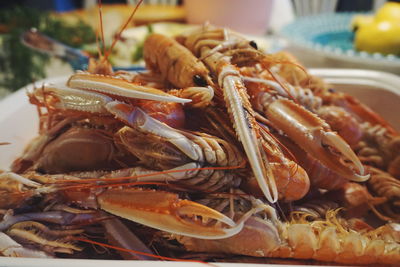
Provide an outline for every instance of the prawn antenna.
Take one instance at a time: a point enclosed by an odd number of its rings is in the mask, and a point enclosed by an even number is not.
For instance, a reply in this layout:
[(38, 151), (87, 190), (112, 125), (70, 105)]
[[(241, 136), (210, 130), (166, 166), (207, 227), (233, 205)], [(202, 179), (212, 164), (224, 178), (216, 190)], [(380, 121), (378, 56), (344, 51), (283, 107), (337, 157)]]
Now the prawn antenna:
[[(106, 51), (105, 50), (105, 45), (104, 32), (103, 25), (102, 8), (102, 1), (100, 0), (98, 0), (99, 12), (100, 27), (101, 37), (101, 43), (103, 50), (103, 55), (104, 55)], [(97, 38), (96, 39), (97, 41)], [(101, 56), (101, 53), (100, 54)]]
[(130, 16), (123, 26), (122, 26), (117, 34), (118, 35), (115, 35), (113, 42), (110, 48), (105, 54), (105, 58), (106, 60), (113, 49), (116, 43), (120, 38), (121, 34), (126, 28), (129, 24), (132, 21), (133, 17), (140, 6), (142, 4), (143, 0), (139, 0), (135, 7)]
[(80, 237), (75, 237), (72, 239), (82, 242), (88, 243), (94, 245), (100, 246), (100, 247), (113, 249), (119, 251), (133, 253), (135, 254), (147, 256), (166, 261), (178, 261), (183, 262), (198, 263), (207, 265), (215, 267), (219, 267), (217, 265), (210, 263), (197, 260), (184, 259), (180, 259), (176, 258), (162, 256), (144, 252), (134, 250), (120, 247), (102, 243), (84, 238)]

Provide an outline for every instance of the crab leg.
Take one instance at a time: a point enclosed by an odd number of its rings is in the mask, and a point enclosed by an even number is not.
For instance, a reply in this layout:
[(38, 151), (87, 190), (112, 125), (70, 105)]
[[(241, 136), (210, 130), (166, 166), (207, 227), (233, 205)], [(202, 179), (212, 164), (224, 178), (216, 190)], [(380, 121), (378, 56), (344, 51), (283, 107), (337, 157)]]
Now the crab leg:
[(226, 238), (234, 235), (241, 231), (243, 223), (237, 224), (228, 217), (217, 211), (192, 201), (179, 199), (178, 195), (167, 192), (134, 188), (128, 189), (109, 189), (102, 193), (97, 197), (100, 208), (108, 212), (150, 227), (176, 234), (205, 239), (215, 239)]

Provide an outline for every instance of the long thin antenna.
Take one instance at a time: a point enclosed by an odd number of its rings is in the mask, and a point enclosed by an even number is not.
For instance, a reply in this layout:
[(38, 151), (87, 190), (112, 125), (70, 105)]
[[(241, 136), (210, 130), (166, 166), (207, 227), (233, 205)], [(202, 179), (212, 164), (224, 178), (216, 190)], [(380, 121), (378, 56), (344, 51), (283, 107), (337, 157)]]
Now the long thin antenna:
[(80, 237), (71, 237), (74, 239), (78, 241), (84, 242), (100, 246), (101, 247), (105, 247), (113, 249), (120, 251), (133, 253), (135, 254), (142, 255), (168, 261), (177, 261), (194, 263), (198, 263), (205, 264), (210, 266), (219, 267), (215, 264), (201, 261), (188, 259), (181, 259), (169, 257), (162, 256), (148, 253), (134, 250), (121, 247), (119, 247), (95, 241)]
[(123, 26), (118, 33), (114, 38), (113, 42), (110, 48), (106, 53), (105, 51), (105, 58), (107, 59), (109, 54), (110, 54), (116, 43), (120, 38), (122, 31), (125, 30), (125, 29), (131, 21), (134, 15), (141, 4), (142, 4), (143, 0), (139, 0), (139, 1), (135, 7), (135, 8), (131, 14), (129, 18)]
[(105, 46), (104, 33), (103, 26), (102, 9), (102, 1), (100, 0), (98, 0), (99, 6), (99, 16), (100, 24), (101, 36), (101, 40), (103, 48), (103, 53), (105, 56), (106, 51), (105, 50)]
[(99, 39), (99, 32), (97, 29), (95, 32), (96, 38), (96, 42), (97, 52), (100, 58), (102, 58), (103, 55), (101, 49), (100, 44), (101, 46)]

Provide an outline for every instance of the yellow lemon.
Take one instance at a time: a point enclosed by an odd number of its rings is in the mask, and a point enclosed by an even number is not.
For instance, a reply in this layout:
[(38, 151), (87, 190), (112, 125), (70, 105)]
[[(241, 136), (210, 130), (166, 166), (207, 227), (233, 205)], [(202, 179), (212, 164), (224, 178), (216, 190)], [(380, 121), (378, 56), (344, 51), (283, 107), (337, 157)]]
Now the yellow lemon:
[(377, 22), (380, 21), (388, 21), (399, 22), (400, 24), (400, 3), (392, 2), (387, 2), (377, 11), (375, 15), (375, 19)]
[(367, 27), (374, 22), (374, 16), (370, 15), (356, 15), (358, 16), (354, 16), (351, 23), (352, 30), (355, 31), (362, 27)]
[(365, 51), (372, 53), (376, 52), (384, 54), (391, 54), (400, 55), (400, 23), (396, 23), (391, 21), (381, 21), (370, 24), (368, 27), (362, 27), (358, 29), (355, 35), (355, 46), (357, 50)]

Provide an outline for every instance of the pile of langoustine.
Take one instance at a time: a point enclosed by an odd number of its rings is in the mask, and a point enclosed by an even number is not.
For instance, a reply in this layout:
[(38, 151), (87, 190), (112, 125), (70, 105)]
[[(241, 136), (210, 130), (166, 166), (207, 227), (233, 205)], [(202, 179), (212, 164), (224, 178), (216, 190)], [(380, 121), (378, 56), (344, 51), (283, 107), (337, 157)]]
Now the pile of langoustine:
[(40, 122), (39, 134), (12, 165), (12, 172), (0, 173), (0, 206), (3, 212), (0, 228), (1, 253), (6, 256), (39, 257), (118, 257), (114, 251), (121, 252), (122, 258), (134, 259), (181, 258), (222, 259), (234, 255), (268, 258), (306, 259), (329, 262), (356, 264), (382, 263), (393, 264), (400, 262), (400, 136), (389, 124), (357, 100), (344, 93), (333, 90), (321, 80), (312, 76), (290, 55), (283, 53), (268, 55), (258, 50), (256, 44), (227, 29), (206, 25), (174, 39), (158, 34), (151, 34), (144, 43), (144, 56), (148, 71), (138, 73), (114, 72), (103, 58), (91, 62), (88, 71), (75, 73), (64, 84), (45, 84), (28, 93), (30, 102), (37, 106)]

